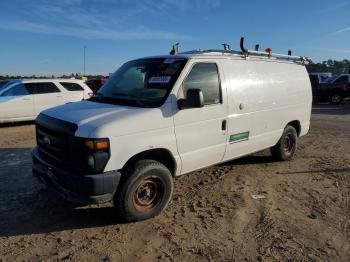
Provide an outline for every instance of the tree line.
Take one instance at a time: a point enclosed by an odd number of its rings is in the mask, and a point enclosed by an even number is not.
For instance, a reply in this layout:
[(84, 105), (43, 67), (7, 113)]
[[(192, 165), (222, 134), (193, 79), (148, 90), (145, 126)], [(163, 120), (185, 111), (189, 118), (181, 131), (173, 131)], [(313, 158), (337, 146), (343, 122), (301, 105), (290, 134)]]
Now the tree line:
[[(306, 67), (309, 73), (314, 73), (327, 72), (335, 74), (348, 73), (350, 73), (350, 60), (346, 59), (345, 59), (341, 61), (329, 59), (330, 60), (320, 62), (318, 63), (311, 63), (308, 65)], [(4, 75), (0, 75), (0, 80), (15, 79), (42, 79), (49, 78), (46, 76), (38, 76), (34, 75), (30, 76), (22, 76), (18, 75), (16, 76)], [(81, 78), (81, 75), (72, 73), (72, 74), (68, 75), (64, 75), (57, 77), (58, 78)], [(89, 75), (85, 77), (89, 78), (87, 79), (96, 78), (102, 78), (105, 76), (99, 75)], [(52, 75), (51, 78), (56, 78), (54, 75)]]
[(345, 59), (341, 61), (333, 60), (329, 59), (329, 60), (318, 63), (312, 63), (306, 66), (309, 73), (314, 73), (327, 72), (335, 74), (348, 73), (350, 73), (350, 60), (346, 59)]

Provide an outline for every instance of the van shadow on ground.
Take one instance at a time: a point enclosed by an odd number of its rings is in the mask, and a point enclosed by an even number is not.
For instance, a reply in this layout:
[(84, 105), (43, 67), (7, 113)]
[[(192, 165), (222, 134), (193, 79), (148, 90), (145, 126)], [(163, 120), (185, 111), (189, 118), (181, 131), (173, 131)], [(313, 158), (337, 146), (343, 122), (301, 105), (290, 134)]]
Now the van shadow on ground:
[[(49, 190), (47, 190), (31, 175), (31, 167), (30, 148), (5, 148), (0, 150), (0, 220), (0, 237), (27, 235), (30, 234), (40, 234), (77, 229), (102, 227), (108, 225), (123, 224), (115, 210), (110, 204), (94, 205), (83, 207), (78, 207), (64, 201)], [(218, 166), (227, 165), (246, 165), (268, 163), (274, 162), (273, 158), (265, 150), (264, 155), (252, 155), (224, 163)], [(323, 172), (323, 170), (315, 170), (315, 172)]]
[[(31, 175), (31, 165), (30, 148), (2, 148), (0, 151), (0, 237), (15, 236), (33, 234), (42, 234), (66, 230), (101, 227), (123, 223), (116, 211), (111, 204), (95, 205), (83, 207), (78, 207), (64, 201), (49, 190), (47, 190)], [(257, 165), (267, 163), (271, 163), (275, 161), (267, 150), (260, 153), (248, 156), (218, 165), (218, 167), (232, 165)], [(344, 170), (303, 170), (299, 172), (294, 172), (278, 173), (281, 175), (290, 175), (302, 173), (344, 172)]]
[[(83, 207), (78, 207), (66, 202), (47, 189), (34, 178), (31, 173), (31, 165), (30, 148), (4, 148), (0, 150), (1, 161), (0, 184), (0, 236), (13, 236), (46, 233), (76, 229), (102, 227), (104, 226), (123, 223), (118, 216), (116, 211), (111, 204), (94, 205)], [(222, 165), (239, 165), (267, 163), (274, 160), (269, 156), (249, 156), (247, 157), (225, 163)]]
[(0, 148), (0, 236), (10, 236), (45, 233), (70, 229), (74, 229), (95, 227), (121, 223), (114, 209), (110, 206), (98, 207), (97, 205), (86, 207), (75, 207), (71, 204), (66, 202), (47, 189), (33, 177), (31, 171), (31, 148)]

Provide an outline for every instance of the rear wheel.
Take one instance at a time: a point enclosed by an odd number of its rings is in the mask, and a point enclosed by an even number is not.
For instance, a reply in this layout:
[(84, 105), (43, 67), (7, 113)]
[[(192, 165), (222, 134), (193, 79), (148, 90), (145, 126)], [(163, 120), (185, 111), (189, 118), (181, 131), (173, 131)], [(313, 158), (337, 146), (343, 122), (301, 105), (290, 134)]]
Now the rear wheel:
[(297, 145), (297, 137), (298, 139), (297, 133), (294, 127), (288, 125), (284, 130), (282, 136), (278, 142), (275, 146), (271, 148), (271, 152), (274, 158), (281, 161), (285, 161), (291, 159), (294, 155), (296, 151)]
[(340, 104), (342, 102), (343, 98), (343, 96), (339, 93), (333, 93), (330, 98), (330, 102), (333, 104)]
[(127, 221), (137, 221), (151, 218), (161, 213), (165, 209), (171, 198), (173, 190), (173, 180), (170, 171), (162, 164), (153, 160), (142, 160), (137, 162), (128, 174), (123, 175), (127, 177), (122, 182), (115, 196), (114, 203), (115, 206), (118, 210), (122, 218)]

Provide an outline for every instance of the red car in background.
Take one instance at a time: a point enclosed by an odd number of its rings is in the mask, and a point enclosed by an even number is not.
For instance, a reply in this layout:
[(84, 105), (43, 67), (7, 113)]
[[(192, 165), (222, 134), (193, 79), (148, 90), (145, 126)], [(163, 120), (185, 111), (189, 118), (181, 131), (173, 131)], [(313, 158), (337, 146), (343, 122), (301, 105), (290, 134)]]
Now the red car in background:
[(102, 78), (98, 79), (90, 79), (86, 81), (86, 83), (90, 88), (93, 92), (94, 93), (95, 93), (103, 86), (106, 81), (106, 79), (105, 78)]

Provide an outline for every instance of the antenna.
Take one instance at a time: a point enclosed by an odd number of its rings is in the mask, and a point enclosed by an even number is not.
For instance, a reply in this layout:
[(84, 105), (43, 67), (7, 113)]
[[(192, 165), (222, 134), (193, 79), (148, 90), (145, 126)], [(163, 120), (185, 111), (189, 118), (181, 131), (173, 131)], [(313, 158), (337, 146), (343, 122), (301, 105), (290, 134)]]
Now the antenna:
[(83, 59), (83, 76), (85, 76), (86, 72), (86, 46), (84, 46)]
[(226, 43), (221, 44), (223, 45), (225, 51), (230, 51), (231, 49), (230, 50), (230, 45)]
[(176, 44), (172, 46), (172, 49), (170, 53), (169, 52), (170, 55), (174, 55), (178, 53), (179, 51), (179, 43), (176, 43)]

